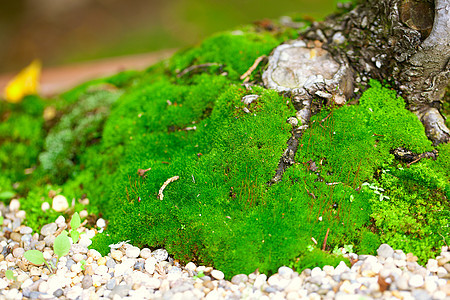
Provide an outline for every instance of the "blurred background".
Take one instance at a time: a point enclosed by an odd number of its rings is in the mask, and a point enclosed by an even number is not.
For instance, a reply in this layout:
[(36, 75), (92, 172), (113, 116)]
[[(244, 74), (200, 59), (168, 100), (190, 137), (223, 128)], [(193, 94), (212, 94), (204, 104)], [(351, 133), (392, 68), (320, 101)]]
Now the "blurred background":
[(2, 92), (15, 74), (35, 59), (39, 59), (44, 66), (40, 82), (40, 95), (50, 97), (88, 80), (107, 76), (126, 69), (143, 69), (163, 58), (167, 58), (177, 49), (194, 45), (215, 32), (232, 29), (237, 26), (267, 19), (277, 19), (281, 16), (288, 15), (307, 17), (318, 20), (333, 12), (339, 0), (280, 0), (272, 1), (250, 0), (0, 0), (0, 92)]
[(45, 67), (103, 58), (141, 53), (164, 49), (172, 49), (192, 45), (214, 32), (230, 29), (236, 26), (268, 18), (277, 18), (283, 15), (296, 13), (319, 19), (332, 12), (335, 6), (335, 0), (282, 0), (272, 1), (250, 0), (7, 0), (0, 5), (0, 73), (15, 72), (27, 65), (35, 58), (41, 59)]

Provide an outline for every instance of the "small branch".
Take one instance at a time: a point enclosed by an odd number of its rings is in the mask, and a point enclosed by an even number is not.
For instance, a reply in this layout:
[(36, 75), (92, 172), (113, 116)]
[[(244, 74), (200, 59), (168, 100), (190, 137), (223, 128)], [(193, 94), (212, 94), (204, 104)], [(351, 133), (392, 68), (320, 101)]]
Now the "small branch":
[(329, 234), (330, 228), (327, 228), (327, 230), (324, 240), (322, 248), (323, 251), (325, 251), (327, 239)]
[(407, 149), (403, 148), (400, 147), (390, 151), (394, 155), (396, 159), (409, 163), (407, 164), (408, 168), (410, 165), (419, 161), (423, 158), (431, 158), (434, 160), (436, 159), (438, 155), (438, 151), (434, 150), (430, 152), (419, 153), (415, 153)]
[(263, 59), (266, 58), (266, 55), (261, 55), (263, 56), (258, 57), (250, 68), (242, 75), (241, 75), (240, 79), (243, 80), (248, 81), (248, 78), (251, 74), (258, 66)]
[(194, 70), (201, 68), (205, 68), (213, 66), (222, 66), (221, 64), (215, 63), (203, 63), (205, 64), (193, 65), (185, 69), (179, 73), (177, 75), (178, 79), (179, 78)]
[(163, 192), (167, 185), (179, 179), (179, 176), (173, 176), (165, 181), (163, 185), (161, 187), (158, 193), (158, 197), (156, 197), (160, 200), (163, 200), (164, 197)]
[(150, 171), (151, 169), (152, 168), (148, 168), (146, 169), (138, 169), (137, 174), (142, 177), (144, 177), (146, 172)]

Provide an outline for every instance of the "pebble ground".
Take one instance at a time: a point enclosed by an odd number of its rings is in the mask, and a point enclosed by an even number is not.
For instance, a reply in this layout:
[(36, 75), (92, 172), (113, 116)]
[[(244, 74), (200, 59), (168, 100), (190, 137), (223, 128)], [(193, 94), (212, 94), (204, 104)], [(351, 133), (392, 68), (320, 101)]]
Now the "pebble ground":
[[(430, 258), (425, 266), (420, 266), (413, 254), (393, 249), (385, 243), (379, 247), (377, 256), (348, 254), (352, 262), (351, 268), (341, 262), (337, 267), (327, 266), (321, 268), (307, 269), (299, 273), (285, 266), (280, 267), (277, 273), (269, 277), (258, 272), (236, 275), (229, 281), (225, 280), (223, 272), (207, 266), (198, 266), (191, 262), (185, 265), (181, 265), (168, 256), (167, 250), (161, 249), (153, 251), (147, 248), (140, 249), (126, 243), (115, 245), (107, 256), (102, 256), (97, 250), (87, 248), (91, 243), (91, 238), (97, 233), (96, 229), (79, 228), (79, 232), (85, 232), (77, 243), (72, 245), (69, 255), (61, 258), (54, 274), (45, 266), (33, 265), (24, 258), (24, 252), (31, 249), (42, 251), (46, 259), (56, 265), (56, 258), (52, 249), (53, 240), (69, 224), (62, 216), (52, 223), (43, 226), (40, 232), (35, 232), (29, 227), (22, 225), (27, 213), (20, 209), (20, 203), (14, 199), (8, 207), (0, 203), (0, 210), (4, 216), (3, 227), (0, 233), (0, 299), (148, 299), (326, 299), (450, 299), (450, 253), (448, 247), (442, 247), (440, 255), (434, 259)], [(5, 273), (7, 269), (12, 270), (16, 280), (7, 279)], [(99, 221), (99, 225), (104, 226), (104, 222)]]

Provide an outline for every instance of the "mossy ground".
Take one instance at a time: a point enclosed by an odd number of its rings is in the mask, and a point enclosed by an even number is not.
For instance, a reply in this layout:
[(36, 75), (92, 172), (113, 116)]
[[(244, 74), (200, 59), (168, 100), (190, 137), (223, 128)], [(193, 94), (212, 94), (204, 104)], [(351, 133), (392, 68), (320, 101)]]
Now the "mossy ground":
[[(2, 131), (0, 153), (2, 172), (0, 187), (7, 199), (13, 193), (21, 196), (24, 209), (29, 211), (28, 224), (35, 228), (56, 217), (56, 211), (41, 218), (40, 205), (51, 200), (48, 195), (50, 189), (57, 190), (69, 199), (90, 198), (88, 211), (101, 214), (109, 220), (107, 232), (99, 236), (93, 246), (105, 252), (109, 243), (128, 240), (137, 245), (163, 246), (177, 259), (211, 264), (224, 271), (227, 277), (240, 273), (251, 273), (257, 268), (262, 272), (274, 272), (280, 265), (293, 265), (296, 269), (338, 262), (340, 258), (320, 251), (328, 230), (326, 250), (351, 244), (358, 253), (373, 254), (381, 242), (416, 253), (423, 262), (449, 238), (450, 145), (439, 146), (438, 160), (423, 160), (408, 167), (395, 159), (390, 150), (397, 147), (405, 147), (417, 152), (431, 151), (431, 143), (425, 136), (423, 126), (412, 113), (406, 110), (404, 101), (392, 90), (376, 82), (360, 97), (358, 105), (327, 108), (313, 118), (311, 127), (302, 138), (295, 165), (287, 170), (282, 181), (272, 186), (266, 185), (274, 173), (291, 131), (286, 119), (295, 114), (289, 99), (258, 86), (247, 89), (240, 84), (239, 77), (260, 55), (267, 54), (283, 40), (296, 37), (290, 29), (277, 34), (246, 27), (244, 30), (218, 34), (193, 49), (187, 50), (143, 72), (129, 72), (87, 83), (61, 96), (57, 102), (30, 97), (17, 107), (1, 103)], [(174, 175), (181, 178), (165, 188), (163, 201), (156, 197), (163, 182)], [(51, 106), (57, 110), (58, 115), (49, 122), (43, 119), (43, 110)], [(240, 100), (247, 94), (259, 94), (258, 100), (247, 106)], [(191, 66), (206, 63), (215, 63), (180, 76), (181, 71)], [(35, 166), (35, 171), (28, 175), (24, 174), (24, 169)], [(256, 80), (262, 71), (260, 66), (251, 77)], [(137, 170), (151, 168), (143, 177)], [(84, 206), (77, 201), (74, 210), (81, 210)], [(320, 243), (316, 247), (312, 238)]]

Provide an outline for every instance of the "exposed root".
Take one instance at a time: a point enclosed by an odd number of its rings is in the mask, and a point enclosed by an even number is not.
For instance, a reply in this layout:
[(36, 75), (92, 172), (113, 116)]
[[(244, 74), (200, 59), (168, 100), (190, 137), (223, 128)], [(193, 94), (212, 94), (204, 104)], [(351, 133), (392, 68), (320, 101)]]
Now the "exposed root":
[(411, 151), (407, 149), (403, 148), (400, 147), (390, 151), (394, 155), (396, 159), (409, 163), (407, 164), (408, 168), (410, 165), (419, 161), (423, 158), (430, 158), (435, 160), (436, 159), (438, 155), (438, 151), (434, 150), (430, 152), (419, 153), (414, 153)]
[(179, 176), (174, 176), (166, 180), (159, 190), (157, 198), (160, 200), (163, 200), (164, 197), (163, 192), (167, 185), (179, 179)]
[(446, 143), (450, 141), (450, 131), (445, 124), (445, 121), (443, 117), (440, 113), (438, 109), (433, 107), (425, 107), (427, 108), (415, 111), (416, 114), (419, 118), (425, 127), (426, 133), (428, 137), (433, 143), (434, 147), (435, 146), (441, 143)]
[(179, 78), (187, 74), (188, 73), (192, 72), (192, 71), (197, 69), (206, 68), (214, 66), (223, 66), (222, 64), (216, 63), (203, 63), (205, 64), (193, 65), (191, 66), (178, 73), (177, 76)]

